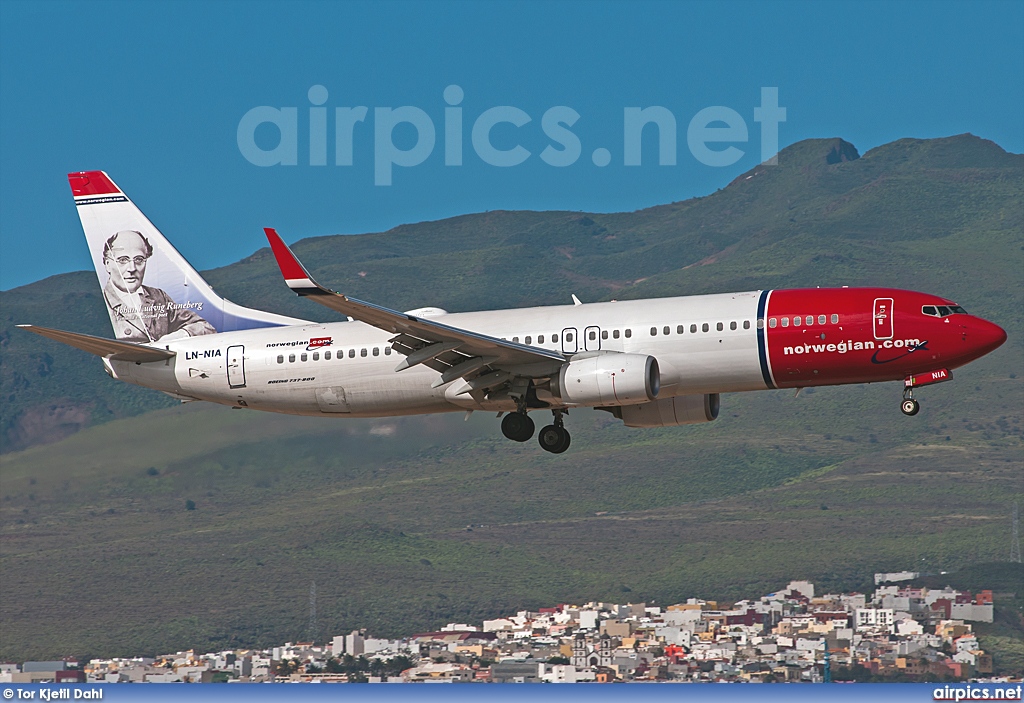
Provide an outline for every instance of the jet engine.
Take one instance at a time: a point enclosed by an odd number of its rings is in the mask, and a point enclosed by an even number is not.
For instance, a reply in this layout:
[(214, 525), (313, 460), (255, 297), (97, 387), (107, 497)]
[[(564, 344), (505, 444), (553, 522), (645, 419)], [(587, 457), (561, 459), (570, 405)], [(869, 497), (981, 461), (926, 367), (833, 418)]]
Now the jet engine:
[(639, 403), (648, 403), (656, 398), (660, 388), (660, 373), (657, 360), (652, 355), (607, 353), (571, 361), (563, 365), (552, 390), (564, 403), (576, 405), (600, 405), (617, 406)]
[(695, 424), (713, 421), (718, 417), (721, 397), (717, 394), (685, 395), (655, 400), (650, 402), (607, 409), (629, 427), (662, 427)]

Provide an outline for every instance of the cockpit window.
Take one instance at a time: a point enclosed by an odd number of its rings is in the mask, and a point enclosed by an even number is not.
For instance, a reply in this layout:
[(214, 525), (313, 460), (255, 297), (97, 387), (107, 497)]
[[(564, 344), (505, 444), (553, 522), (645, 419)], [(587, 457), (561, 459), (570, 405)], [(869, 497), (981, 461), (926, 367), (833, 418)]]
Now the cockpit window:
[(965, 309), (957, 305), (940, 305), (936, 306), (922, 306), (922, 313), (925, 315), (940, 317), (945, 317), (954, 314), (967, 314)]

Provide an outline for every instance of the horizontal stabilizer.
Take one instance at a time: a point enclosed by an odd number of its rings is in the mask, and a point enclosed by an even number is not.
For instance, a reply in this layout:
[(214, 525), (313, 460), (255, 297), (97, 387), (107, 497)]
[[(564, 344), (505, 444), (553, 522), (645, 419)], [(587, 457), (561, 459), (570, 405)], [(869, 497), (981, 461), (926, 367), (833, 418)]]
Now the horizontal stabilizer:
[(150, 347), (130, 342), (113, 340), (82, 334), (31, 325), (17, 325), (20, 328), (82, 350), (98, 356), (114, 360), (140, 362), (157, 362), (175, 357), (175, 352)]

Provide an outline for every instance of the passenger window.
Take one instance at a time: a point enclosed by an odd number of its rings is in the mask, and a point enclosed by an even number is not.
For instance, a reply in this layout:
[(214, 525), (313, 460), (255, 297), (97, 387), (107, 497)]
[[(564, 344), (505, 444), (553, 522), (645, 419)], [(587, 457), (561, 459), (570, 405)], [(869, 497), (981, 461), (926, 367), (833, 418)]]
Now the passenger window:
[(545, 336), (543, 335), (539, 335), (538, 338), (538, 344), (543, 344), (545, 339)]
[(597, 337), (596, 331), (591, 330), (588, 335), (588, 336), (591, 341), (596, 341)]
[(656, 327), (652, 327), (650, 330), (651, 337), (652, 336), (656, 336), (657, 334), (657, 329)]
[(367, 349), (365, 348), (361, 348), (360, 351), (360, 356), (362, 357), (366, 357), (367, 355)]
[(839, 318), (838, 314), (832, 314), (831, 317), (831, 323), (834, 324), (838, 324), (839, 320)]
[(789, 326), (789, 319), (788, 317), (784, 317), (782, 318), (781, 319), (781, 325), (784, 329), (785, 328)]
[(814, 317), (810, 315), (808, 315), (805, 321), (807, 326), (808, 324), (809, 326), (814, 324)]
[(730, 330), (736, 330), (737, 328), (737, 323), (734, 321), (733, 320), (730, 324)]
[(691, 324), (690, 327), (690, 333), (696, 333), (697, 331), (697, 325), (695, 324)]
[(315, 352), (312, 355), (313, 362), (319, 360), (320, 356), (319, 352)]
[(614, 339), (619, 339), (620, 335), (620, 333), (618, 329), (614, 330), (613, 331), (612, 335)]
[(379, 348), (378, 347), (374, 347), (372, 350), (373, 357), (374, 356), (379, 356), (380, 354)]
[(349, 358), (354, 358), (356, 354), (356, 350), (353, 348), (348, 351), (348, 354)]
[(602, 330), (601, 337), (604, 341), (608, 339), (608, 331), (606, 330)]
[(552, 343), (557, 343), (558, 341), (558, 334), (552, 334), (551, 337)]
[(723, 331), (724, 329), (724, 325), (722, 322), (718, 322), (716, 326), (717, 331)]
[(565, 334), (565, 339), (567, 342), (571, 342), (574, 340), (574, 336), (571, 332)]
[(777, 324), (777, 322), (776, 318), (770, 318), (769, 321), (769, 327), (772, 328), (776, 328)]
[(332, 352), (327, 350), (324, 354), (324, 359), (329, 361), (332, 357)]
[(514, 336), (512, 339), (512, 340), (514, 343), (518, 343), (519, 342), (519, 338), (518, 336)]
[(294, 363), (296, 359), (295, 354), (290, 354), (289, 357), (289, 363)]
[(279, 364), (283, 364), (284, 362), (284, 356), (282, 355), (278, 355), (277, 358), (277, 363)]
[(631, 329), (626, 328), (624, 332), (626, 338), (631, 338)]
[(529, 345), (532, 344), (532, 336), (526, 336), (524, 342), (525, 340), (525, 344)]
[[(793, 318), (793, 325), (796, 326), (800, 326), (802, 322), (802, 318), (801, 316), (797, 316)], [(786, 326), (785, 319), (786, 318), (782, 318), (784, 319), (783, 326)]]
[(305, 363), (308, 359), (308, 355), (306, 353), (302, 353), (300, 356), (300, 360)]
[(826, 316), (824, 315), (819, 315), (818, 318), (818, 325), (822, 325), (826, 324)]
[(707, 323), (703, 323), (702, 327), (702, 331), (706, 333), (707, 332), (709, 331), (709, 324)]
[(750, 329), (750, 321), (748, 320), (744, 320), (743, 323), (743, 329), (747, 330)]
[(391, 355), (392, 351), (392, 349), (390, 346), (384, 348), (384, 354), (387, 355)]
[(677, 334), (684, 334), (685, 326), (683, 325), (678, 325), (676, 330)]

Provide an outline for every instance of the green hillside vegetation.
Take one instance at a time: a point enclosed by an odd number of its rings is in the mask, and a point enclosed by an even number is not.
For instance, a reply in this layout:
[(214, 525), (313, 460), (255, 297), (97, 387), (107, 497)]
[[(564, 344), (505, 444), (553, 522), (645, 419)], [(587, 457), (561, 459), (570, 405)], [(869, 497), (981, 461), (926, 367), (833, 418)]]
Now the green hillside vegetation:
[[(554, 603), (591, 600), (677, 602), (688, 597), (742, 598), (774, 591), (793, 578), (812, 578), (821, 590), (861, 588), (872, 572), (918, 565), (935, 571), (1002, 559), (1008, 554), (1010, 502), (1022, 499), (1019, 435), (963, 422), (953, 396), (935, 399), (935, 427), (907, 433), (894, 412), (889, 422), (857, 417), (861, 406), (886, 400), (885, 386), (754, 395), (743, 409), (732, 403), (715, 425), (638, 433), (620, 427), (602, 412), (573, 413), (574, 451), (557, 457), (497, 437), (493, 418), (448, 416), (339, 423), (191, 405), (93, 427), (59, 442), (8, 455), (4, 463), (1, 657), (18, 659), (71, 653), (129, 653), (266, 644), (305, 637), (308, 582), (317, 581), (321, 639), (357, 626), (394, 636)], [(847, 417), (848, 435), (830, 434)]]
[[(629, 430), (603, 412), (572, 412), (573, 447), (557, 457), (501, 438), (494, 415), (454, 415), (370, 421), (297, 418), (193, 404), (173, 407), (162, 395), (110, 381), (91, 357), (10, 328), (20, 321), (110, 335), (93, 273), (69, 274), (1, 294), (0, 375), (5, 441), (0, 486), (0, 658), (17, 659), (270, 644), (305, 637), (309, 582), (317, 581), (320, 639), (358, 626), (389, 636), (540, 606), (591, 600), (675, 602), (688, 597), (742, 598), (774, 591), (793, 578), (811, 578), (821, 590), (863, 587), (880, 570), (952, 571), (1008, 558), (1011, 503), (1024, 500), (1022, 435), (1024, 307), (1024, 158), (969, 135), (940, 140), (900, 140), (863, 155), (841, 140), (810, 140), (783, 150), (778, 167), (758, 167), (704, 198), (623, 214), (494, 212), (402, 227), (383, 234), (303, 239), (294, 249), (326, 285), (398, 309), (437, 304), (452, 311), (568, 301), (571, 292), (590, 300), (792, 286), (882, 284), (940, 293), (1008, 329), (1007, 345), (920, 394), (923, 410), (915, 419), (900, 415), (898, 383), (723, 396), (722, 416), (710, 426)], [(217, 289), (236, 302), (313, 319), (331, 319), (330, 313), (287, 292), (266, 249), (208, 276)], [(991, 634), (998, 667), (1017, 667), (1013, 645), (1024, 633), (1014, 602), (998, 602), (1001, 626)]]

